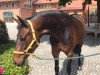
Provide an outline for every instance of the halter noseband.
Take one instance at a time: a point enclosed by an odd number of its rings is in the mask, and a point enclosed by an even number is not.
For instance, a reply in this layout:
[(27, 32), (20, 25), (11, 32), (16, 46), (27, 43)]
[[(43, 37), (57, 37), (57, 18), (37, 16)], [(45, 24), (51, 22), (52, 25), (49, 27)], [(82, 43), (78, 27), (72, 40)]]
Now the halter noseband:
[(32, 25), (31, 21), (27, 20), (28, 24), (29, 23), (32, 33), (32, 35), (33, 39), (29, 45), (26, 49), (26, 50), (23, 51), (25, 52), (15, 51), (12, 53), (19, 54), (28, 54), (29, 55), (33, 53), (28, 53), (29, 49), (31, 49), (31, 48), (34, 42), (35, 44), (35, 41), (37, 45), (39, 45), (39, 41), (38, 43), (36, 39), (35, 31)]

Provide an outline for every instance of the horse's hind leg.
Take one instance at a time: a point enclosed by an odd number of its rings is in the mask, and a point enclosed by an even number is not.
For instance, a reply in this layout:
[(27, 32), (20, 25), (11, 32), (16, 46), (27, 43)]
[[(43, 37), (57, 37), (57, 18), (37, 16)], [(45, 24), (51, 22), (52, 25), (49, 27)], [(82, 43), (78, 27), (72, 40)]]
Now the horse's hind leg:
[[(52, 54), (54, 58), (54, 59), (59, 58), (60, 49), (59, 51), (58, 48), (58, 41), (54, 38), (50, 36), (50, 40), (52, 49)], [(55, 75), (59, 75), (59, 60), (55, 60)]]
[[(69, 59), (68, 58), (67, 69), (66, 68), (68, 75), (71, 75), (71, 67), (72, 59)], [(66, 54), (67, 53), (65, 53), (67, 56), (69, 58), (73, 57), (73, 51), (71, 50), (70, 52)]]
[[(80, 44), (76, 45), (75, 50), (74, 48), (74, 52), (76, 55), (77, 53), (79, 57), (81, 56), (81, 49), (82, 45), (78, 45)], [(82, 70), (82, 67), (81, 58), (79, 58), (78, 59), (78, 70)]]

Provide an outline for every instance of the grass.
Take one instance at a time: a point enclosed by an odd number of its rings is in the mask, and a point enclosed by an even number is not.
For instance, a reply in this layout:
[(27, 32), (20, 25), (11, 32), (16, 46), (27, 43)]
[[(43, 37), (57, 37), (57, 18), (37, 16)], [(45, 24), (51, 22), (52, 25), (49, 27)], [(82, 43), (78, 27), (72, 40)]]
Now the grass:
[(25, 64), (21, 67), (15, 66), (13, 63), (12, 57), (12, 53), (14, 49), (15, 45), (15, 42), (13, 41), (9, 41), (9, 42), (4, 44), (0, 44), (0, 66), (2, 66), (4, 70), (2, 75), (27, 75), (29, 71), (28, 70), (29, 66), (28, 65), (26, 61)]

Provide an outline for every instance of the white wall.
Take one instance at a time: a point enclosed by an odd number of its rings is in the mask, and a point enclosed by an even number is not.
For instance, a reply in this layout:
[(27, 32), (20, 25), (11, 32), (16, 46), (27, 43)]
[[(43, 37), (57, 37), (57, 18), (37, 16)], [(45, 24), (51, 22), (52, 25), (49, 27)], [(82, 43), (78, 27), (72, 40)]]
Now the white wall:
[(16, 40), (17, 38), (17, 31), (18, 33), (17, 29), (17, 25), (19, 25), (15, 22), (13, 23), (6, 23), (6, 26), (8, 30), (8, 33), (10, 40)]

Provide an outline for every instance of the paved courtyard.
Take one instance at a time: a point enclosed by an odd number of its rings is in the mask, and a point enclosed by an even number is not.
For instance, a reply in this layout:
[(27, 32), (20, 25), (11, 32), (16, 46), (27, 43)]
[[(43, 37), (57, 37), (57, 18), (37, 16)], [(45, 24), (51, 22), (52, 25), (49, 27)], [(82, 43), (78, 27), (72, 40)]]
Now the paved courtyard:
[[(43, 36), (41, 39), (41, 43), (39, 47), (36, 49), (34, 54), (39, 57), (42, 58), (43, 58), (43, 60), (30, 56), (28, 59), (29, 64), (30, 68), (29, 71), (30, 71), (28, 75), (52, 75), (56, 74), (54, 72), (54, 60), (49, 60), (52, 59), (53, 59), (51, 52), (51, 48), (49, 40), (49, 36)], [(83, 60), (83, 64), (82, 71), (78, 71), (77, 69), (78, 65), (77, 64), (77, 60), (74, 59), (72, 65), (72, 71), (71, 75), (100, 75), (100, 55), (95, 55), (97, 56), (85, 57)], [(85, 41), (83, 46), (82, 49), (82, 55), (84, 56), (93, 54), (98, 53), (100, 53), (100, 38), (96, 38), (91, 36), (86, 36), (84, 41)], [(60, 69), (59, 75), (67, 75), (66, 70), (65, 72), (65, 68), (67, 65), (67, 60), (65, 59), (64, 60), (60, 60), (60, 67), (59, 65)], [(60, 53), (60, 58), (66, 58), (67, 57), (63, 54), (65, 53)], [(76, 54), (75, 56), (77, 56)], [(48, 60), (45, 60), (46, 59)]]

